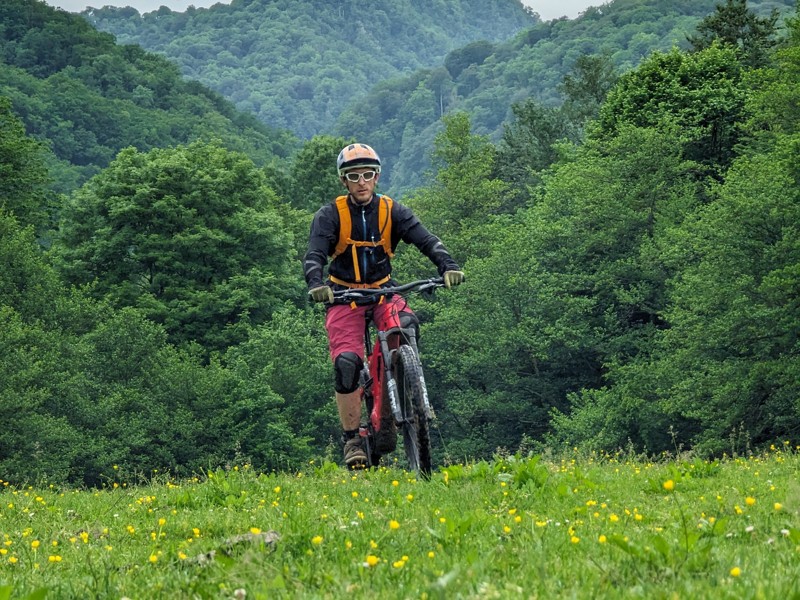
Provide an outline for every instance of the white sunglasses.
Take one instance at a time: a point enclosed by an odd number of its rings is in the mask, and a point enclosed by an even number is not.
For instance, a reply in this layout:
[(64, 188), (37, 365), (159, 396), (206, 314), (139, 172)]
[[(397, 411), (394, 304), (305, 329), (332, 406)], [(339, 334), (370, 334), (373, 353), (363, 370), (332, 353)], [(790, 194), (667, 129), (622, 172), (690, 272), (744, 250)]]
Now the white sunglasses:
[(377, 172), (372, 170), (360, 173), (348, 172), (343, 175), (349, 182), (356, 183), (362, 178), (363, 178), (365, 182), (369, 182), (376, 176)]

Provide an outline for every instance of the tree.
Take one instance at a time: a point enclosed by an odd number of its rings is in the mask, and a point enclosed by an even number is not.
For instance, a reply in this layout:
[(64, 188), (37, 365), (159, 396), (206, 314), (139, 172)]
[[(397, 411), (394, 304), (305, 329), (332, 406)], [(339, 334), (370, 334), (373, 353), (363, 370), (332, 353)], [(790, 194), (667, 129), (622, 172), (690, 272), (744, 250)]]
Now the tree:
[[(283, 399), (280, 409), (281, 418), (291, 424), (291, 430), (298, 441), (308, 441), (320, 454), (332, 438), (337, 440), (340, 433), (335, 404), (332, 397), (333, 375), (323, 321), (323, 311), (318, 312), (307, 307), (301, 310), (288, 304), (276, 312), (269, 323), (253, 328), (248, 339), (241, 344), (230, 349), (225, 357), (226, 367), (237, 373), (243, 387), (252, 391), (253, 398), (263, 397), (265, 389)], [(260, 416), (256, 419), (262, 423), (268, 421)]]
[(495, 48), (491, 42), (484, 40), (472, 42), (461, 48), (452, 51), (444, 58), (444, 66), (453, 80), (457, 79), (465, 69), (472, 65), (480, 65), (494, 52)]
[(52, 195), (47, 190), (49, 179), (44, 162), (44, 149), (43, 145), (26, 136), (23, 124), (12, 112), (10, 103), (7, 98), (0, 97), (0, 210), (8, 211), (14, 214), (22, 226), (32, 225), (40, 234), (50, 218), (49, 209), (53, 203)]
[(741, 53), (743, 65), (753, 68), (765, 66), (768, 62), (770, 50), (776, 45), (775, 35), (779, 12), (777, 8), (773, 8), (769, 17), (760, 18), (747, 7), (747, 0), (726, 0), (724, 5), (717, 5), (714, 12), (702, 20), (698, 26), (695, 34), (686, 37), (695, 51), (707, 49), (716, 41), (734, 48)]
[(674, 304), (669, 316), (674, 328), (665, 334), (665, 367), (680, 370), (673, 375), (669, 407), (698, 420), (703, 428), (695, 441), (704, 448), (718, 452), (723, 449), (721, 441), (741, 426), (755, 444), (793, 436), (800, 427), (800, 362), (798, 358), (798, 332), (800, 328), (800, 245), (797, 225), (800, 221), (800, 191), (797, 176), (799, 138), (796, 134), (780, 140), (772, 152), (743, 159), (735, 165), (716, 202), (703, 211), (690, 239), (701, 260), (685, 272), (675, 285)]
[(408, 202), (416, 211), (423, 223), (444, 240), (457, 261), (466, 256), (480, 254), (485, 246), (481, 237), (484, 223), (493, 216), (502, 212), (507, 185), (491, 176), (494, 167), (495, 149), (486, 137), (472, 134), (469, 117), (464, 113), (455, 113), (444, 118), (445, 130), (436, 137), (433, 155), (435, 178), (431, 186), (418, 191)]
[(619, 76), (610, 56), (606, 54), (594, 55), (582, 54), (575, 62), (570, 73), (564, 76), (562, 83), (558, 89), (565, 97), (563, 108), (565, 112), (576, 124), (580, 125), (590, 118), (595, 118), (610, 89), (614, 86)]
[(498, 147), (496, 166), (498, 178), (509, 184), (510, 195), (514, 198), (508, 210), (514, 209), (524, 206), (532, 196), (532, 190), (541, 183), (541, 174), (560, 158), (557, 142), (577, 142), (579, 138), (579, 129), (567, 116), (563, 110), (543, 106), (535, 101), (530, 99), (522, 103), (514, 104), (511, 109), (515, 119), (510, 123), (505, 125), (503, 137)]
[[(66, 420), (48, 411), (53, 401), (52, 386), (65, 378), (64, 373), (70, 370), (70, 362), (66, 355), (75, 340), (74, 336), (60, 333), (58, 325), (71, 301), (62, 291), (56, 274), (44, 262), (31, 227), (21, 228), (14, 216), (0, 209), (0, 348), (0, 416), (4, 424), (0, 436), (0, 468), (5, 474), (5, 479), (21, 483), (49, 476), (55, 481), (65, 480), (69, 475), (79, 436)], [(81, 321), (75, 314), (73, 326)]]
[(289, 175), (286, 199), (293, 207), (313, 212), (339, 195), (346, 192), (342, 186), (336, 170), (336, 160), (340, 151), (348, 142), (343, 137), (321, 136), (315, 136), (305, 144), (293, 158)]
[(679, 137), (674, 142), (682, 146), (686, 158), (704, 166), (705, 172), (719, 176), (730, 164), (734, 156), (734, 149), (742, 134), (738, 125), (744, 118), (745, 102), (748, 92), (743, 79), (743, 69), (734, 49), (716, 46), (691, 54), (681, 52), (675, 49), (668, 53), (655, 52), (635, 70), (625, 74), (610, 92), (600, 111), (596, 126), (590, 132), (590, 137), (597, 139), (610, 139), (625, 125), (640, 127), (665, 127), (676, 126)]
[(276, 208), (276, 199), (265, 185), (263, 174), (244, 155), (227, 151), (217, 144), (197, 142), (189, 146), (140, 153), (133, 149), (124, 150), (108, 168), (76, 192), (65, 209), (55, 256), (60, 269), (72, 284), (90, 284), (93, 296), (108, 298), (116, 307), (139, 306), (149, 318), (163, 324), (173, 343), (198, 342), (208, 350), (221, 350), (244, 338), (243, 325), (263, 323), (275, 307), (300, 296), (301, 284), (291, 262), (292, 240)]
[(800, 89), (797, 75), (800, 71), (800, 14), (795, 17), (787, 20), (787, 40), (775, 53), (770, 66), (750, 73), (747, 80), (750, 88), (756, 92), (748, 96), (748, 112), (749, 120), (745, 129), (751, 138), (763, 138), (769, 145), (778, 135), (795, 133), (800, 130)]
[[(625, 126), (610, 143), (591, 143), (576, 149), (545, 176), (540, 199), (513, 217), (483, 225), (479, 237), (486, 242), (480, 253), (468, 252), (467, 282), (437, 314), (432, 327), (424, 332), (427, 365), (432, 365), (432, 396), (444, 403), (443, 414), (453, 438), (464, 439), (458, 450), (487, 456), (498, 445), (512, 449), (518, 447), (524, 436), (542, 441), (549, 432), (552, 414), (574, 415), (557, 440), (588, 441), (602, 430), (603, 421), (577, 427), (586, 416), (573, 397), (583, 390), (599, 390), (607, 384), (610, 367), (625, 366), (646, 349), (653, 335), (665, 326), (666, 286), (673, 271), (665, 256), (671, 250), (670, 233), (696, 202), (696, 185), (688, 175), (696, 165), (684, 160), (671, 132)], [(631, 414), (605, 403), (595, 412), (600, 418)], [(614, 433), (637, 435), (634, 427), (618, 428)]]

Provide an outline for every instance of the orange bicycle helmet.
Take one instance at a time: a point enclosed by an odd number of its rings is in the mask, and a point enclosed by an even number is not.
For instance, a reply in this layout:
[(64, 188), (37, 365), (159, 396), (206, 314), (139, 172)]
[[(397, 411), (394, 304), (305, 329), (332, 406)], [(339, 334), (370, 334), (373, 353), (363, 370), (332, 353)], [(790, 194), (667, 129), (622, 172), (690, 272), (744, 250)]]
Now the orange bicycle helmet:
[(373, 167), (379, 174), (381, 169), (381, 160), (377, 153), (368, 145), (359, 143), (354, 143), (343, 148), (339, 154), (337, 160), (337, 170), (340, 177), (350, 169), (363, 167)]

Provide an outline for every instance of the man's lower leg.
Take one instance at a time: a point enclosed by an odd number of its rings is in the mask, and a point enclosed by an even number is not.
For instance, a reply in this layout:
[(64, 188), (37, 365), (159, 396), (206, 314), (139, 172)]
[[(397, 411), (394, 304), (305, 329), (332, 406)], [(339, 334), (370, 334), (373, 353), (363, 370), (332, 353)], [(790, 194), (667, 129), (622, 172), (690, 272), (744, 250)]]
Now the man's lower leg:
[(367, 457), (363, 447), (363, 442), (359, 434), (361, 414), (361, 401), (359, 390), (349, 393), (336, 393), (337, 407), (343, 431), (344, 445), (344, 456), (345, 464), (351, 468), (364, 467), (367, 462)]

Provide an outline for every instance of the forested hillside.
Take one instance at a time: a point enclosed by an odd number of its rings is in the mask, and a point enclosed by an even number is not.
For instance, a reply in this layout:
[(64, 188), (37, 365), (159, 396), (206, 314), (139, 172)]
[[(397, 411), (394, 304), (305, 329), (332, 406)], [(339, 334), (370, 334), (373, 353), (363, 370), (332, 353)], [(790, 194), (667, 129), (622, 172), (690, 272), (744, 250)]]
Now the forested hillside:
[(237, 111), (230, 102), (201, 84), (183, 79), (174, 64), (139, 47), (117, 45), (111, 35), (98, 32), (79, 16), (52, 9), (39, 0), (5, 0), (0, 5), (0, 96), (10, 98), (14, 112), (22, 118), (28, 134), (47, 143), (53, 153), (47, 160), (56, 191), (71, 191), (107, 165), (121, 149), (131, 145), (143, 150), (188, 142), (200, 138), (219, 138), (229, 147), (243, 151), (262, 165), (275, 155), (288, 154), (293, 148), (294, 136), (263, 124), (251, 115)]
[[(577, 18), (537, 23), (523, 13), (518, 2), (499, 3), (387, 3), (364, 11), (345, 4), (302, 2), (248, 2), (175, 13), (165, 8), (142, 16), (132, 8), (95, 8), (83, 14), (100, 29), (116, 34), (121, 42), (134, 42), (163, 54), (180, 64), (183, 72), (223, 94), (240, 108), (273, 125), (284, 126), (302, 137), (323, 133), (372, 141), (389, 163), (383, 177), (386, 187), (399, 195), (420, 186), (429, 164), (428, 151), (441, 127), (441, 117), (451, 111), (468, 111), (476, 131), (500, 139), (504, 125), (513, 119), (513, 104), (533, 100), (549, 108), (560, 106), (569, 95), (561, 85), (586, 55), (601, 57), (603, 62), (585, 68), (597, 78), (594, 105), (613, 81), (605, 80), (636, 66), (650, 51), (688, 47), (687, 38), (702, 18), (714, 10), (715, 0), (614, 0)], [(766, 0), (749, 3), (755, 14), (768, 15), (774, 9), (789, 11), (795, 0)], [(357, 30), (355, 37), (342, 33)]]
[[(537, 24), (516, 35), (513, 39), (493, 44), (484, 42), (470, 44), (451, 52), (441, 66), (375, 85), (366, 96), (350, 104), (337, 121), (332, 133), (373, 141), (390, 159), (392, 189), (399, 192), (419, 187), (423, 173), (429, 168), (426, 151), (441, 128), (441, 116), (451, 111), (466, 111), (471, 117), (475, 131), (498, 140), (513, 117), (513, 105), (533, 100), (545, 107), (554, 108), (571, 99), (581, 105), (578, 117), (592, 113), (617, 74), (630, 70), (654, 50), (667, 51), (674, 47), (688, 48), (687, 38), (704, 17), (713, 12), (717, 0), (613, 0), (597, 8), (591, 8), (575, 20), (561, 19)], [(773, 9), (785, 14), (796, 5), (794, 0), (750, 1), (748, 5), (755, 14), (769, 15)], [(564, 89), (564, 79), (571, 76), (583, 79), (583, 90)], [(597, 57), (591, 65), (584, 62), (587, 56)]]
[[(499, 139), (485, 134), (468, 111), (447, 112), (430, 148), (418, 148), (434, 166), (422, 184), (402, 198), (444, 242), (466, 272), (466, 283), (431, 299), (410, 299), (422, 322), (420, 347), (438, 423), (434, 438), (438, 463), (488, 457), (497, 452), (579, 448), (653, 453), (687, 451), (709, 456), (743, 452), (778, 441), (800, 444), (800, 111), (800, 13), (754, 12), (744, 0), (725, 0), (688, 30), (686, 47), (652, 52), (627, 71), (613, 71), (604, 56), (584, 55), (564, 81), (565, 104), (554, 108), (531, 96), (516, 104)], [(25, 11), (4, 22), (5, 47), (21, 64), (3, 70), (18, 77), (0, 95), (0, 348), (0, 470), (3, 480), (102, 483), (117, 465), (145, 475), (157, 470), (180, 474), (247, 461), (258, 469), (291, 469), (312, 458), (341, 455), (322, 307), (307, 303), (299, 261), (312, 212), (340, 187), (332, 166), (345, 138), (316, 135), (288, 157), (273, 159), (265, 133), (263, 153), (237, 150), (230, 138), (177, 141), (125, 148), (69, 195), (57, 196), (50, 187), (49, 151), (30, 128), (50, 115), (25, 111), (42, 99), (25, 93), (24, 82), (95, 73), (83, 58), (95, 52), (93, 43), (69, 44), (69, 16), (35, 3), (14, 0)], [(433, 274), (431, 264), (413, 248), (402, 247), (393, 264), (400, 281)], [(126, 127), (133, 89), (111, 85), (124, 102), (97, 116), (106, 127)], [(93, 98), (80, 78), (61, 97), (79, 118)], [(77, 28), (75, 40), (106, 40), (109, 61), (120, 51), (149, 59), (141, 50), (114, 46), (105, 35)], [(230, 128), (239, 114), (232, 110), (230, 120), (202, 111), (191, 123)], [(177, 101), (168, 85), (154, 103)], [(157, 79), (164, 61), (153, 58), (156, 70), (142, 73)], [(147, 115), (172, 116), (168, 105)], [(55, 29), (47, 44), (32, 43)]]
[(180, 66), (184, 75), (204, 83), (232, 101), (241, 110), (257, 115), (260, 120), (274, 127), (288, 129), (305, 138), (328, 131), (347, 103), (361, 98), (377, 82), (422, 68), (439, 66), (448, 52), (477, 40), (503, 41), (536, 21), (518, 0), (376, 0), (367, 4), (353, 0), (235, 0), (229, 5), (218, 4), (208, 9), (190, 9), (180, 14), (165, 8), (141, 15), (133, 8), (92, 8), (83, 14), (97, 28), (114, 34), (120, 43), (133, 43), (164, 55)]

